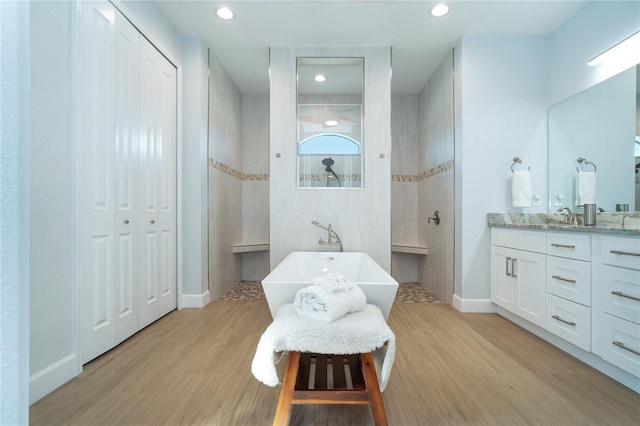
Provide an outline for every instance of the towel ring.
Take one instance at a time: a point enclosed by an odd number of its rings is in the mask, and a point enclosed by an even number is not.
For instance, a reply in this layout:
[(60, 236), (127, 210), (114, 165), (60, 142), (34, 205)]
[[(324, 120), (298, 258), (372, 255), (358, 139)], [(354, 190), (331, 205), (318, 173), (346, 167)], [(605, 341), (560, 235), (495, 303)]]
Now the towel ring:
[[(518, 164), (522, 164), (522, 160), (518, 157), (514, 157), (513, 160), (513, 162), (511, 166), (511, 171), (515, 173), (514, 166), (514, 165)], [(528, 168), (529, 172), (530, 170), (530, 165)]]
[[(578, 157), (580, 158), (577, 158), (577, 162), (581, 164), (588, 165), (592, 165), (594, 169), (593, 172), (596, 172), (597, 170), (597, 166), (593, 163), (582, 157)], [(576, 169), (579, 174), (581, 170), (580, 170), (579, 166), (576, 166)]]

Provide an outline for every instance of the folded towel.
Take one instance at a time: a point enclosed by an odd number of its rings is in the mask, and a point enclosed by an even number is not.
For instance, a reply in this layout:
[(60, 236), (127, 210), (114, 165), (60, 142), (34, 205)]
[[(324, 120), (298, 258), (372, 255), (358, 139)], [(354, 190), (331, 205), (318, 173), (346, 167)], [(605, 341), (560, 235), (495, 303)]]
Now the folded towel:
[(360, 311), (348, 314), (332, 323), (327, 323), (299, 316), (295, 311), (293, 305), (289, 303), (282, 306), (276, 314), (272, 323), (266, 329), (258, 343), (251, 367), (252, 373), (257, 380), (271, 387), (277, 386), (280, 382), (276, 368), (276, 353), (284, 351), (296, 351), (329, 354), (352, 354), (372, 352), (381, 392), (386, 388), (395, 358), (395, 337), (378, 307), (368, 303)]
[(296, 294), (294, 302), (294, 308), (297, 313), (302, 316), (327, 322), (331, 322), (351, 312), (355, 312), (363, 308), (366, 303), (366, 297), (364, 293), (355, 283), (351, 288), (343, 292), (333, 294), (328, 292), (318, 285), (312, 285), (299, 290)]
[(338, 273), (330, 273), (325, 276), (313, 278), (312, 280), (312, 284), (317, 285), (321, 287), (328, 292), (332, 294), (343, 292), (350, 289), (354, 286), (354, 283), (348, 280), (342, 275)]
[(596, 172), (587, 172), (581, 171), (577, 173), (576, 182), (576, 206), (580, 206), (586, 204), (595, 204), (596, 184)]
[(512, 207), (531, 207), (531, 197), (532, 193), (531, 186), (531, 178), (530, 171), (527, 170), (523, 171), (514, 171), (512, 181)]

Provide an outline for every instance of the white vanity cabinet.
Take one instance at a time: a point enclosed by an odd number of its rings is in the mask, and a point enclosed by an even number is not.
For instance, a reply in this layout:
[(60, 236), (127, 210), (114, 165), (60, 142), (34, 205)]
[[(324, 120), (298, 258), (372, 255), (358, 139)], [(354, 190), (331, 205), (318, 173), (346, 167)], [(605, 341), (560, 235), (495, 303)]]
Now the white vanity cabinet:
[(545, 236), (544, 232), (496, 228), (492, 228), (492, 244), (491, 248), (492, 264), (491, 297), (492, 302), (525, 319), (541, 327), (545, 327)]
[(592, 291), (591, 262), (591, 236), (586, 234), (551, 232), (546, 232), (546, 320), (544, 326), (546, 330), (586, 351), (591, 351), (592, 335), (592, 312), (591, 307)]
[(595, 237), (600, 250), (594, 250), (594, 260), (598, 263), (594, 267), (594, 280), (597, 287), (597, 296), (596, 300), (597, 310), (594, 316), (594, 346), (593, 351), (607, 361), (640, 378), (640, 238), (603, 235)]

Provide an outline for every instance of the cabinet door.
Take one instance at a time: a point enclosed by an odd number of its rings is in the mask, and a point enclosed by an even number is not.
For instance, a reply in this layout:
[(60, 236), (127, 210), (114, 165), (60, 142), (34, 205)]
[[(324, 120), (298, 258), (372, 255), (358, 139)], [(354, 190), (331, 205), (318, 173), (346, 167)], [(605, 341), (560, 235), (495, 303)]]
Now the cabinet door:
[(515, 309), (514, 313), (518, 314), (525, 319), (541, 327), (545, 328), (545, 254), (518, 251), (516, 261), (513, 267), (512, 275), (517, 281), (517, 296)]
[(115, 211), (113, 178), (114, 156), (114, 78), (113, 74), (114, 54), (114, 7), (107, 2), (81, 2), (80, 46), (79, 59), (79, 101), (82, 118), (79, 122), (79, 141), (78, 146), (80, 187), (79, 191), (80, 217), (80, 281), (79, 285), (82, 344), (81, 357), (83, 362), (89, 361), (115, 345), (114, 294), (114, 246), (116, 238), (113, 224)]
[(516, 282), (511, 275), (512, 265), (515, 250), (497, 246), (492, 246), (491, 251), (492, 264), (491, 281), (491, 298), (492, 302), (506, 309), (513, 310), (516, 294)]
[(176, 149), (176, 70), (162, 54), (145, 39), (141, 39), (140, 83), (141, 87), (140, 98), (141, 105), (140, 112), (140, 223), (141, 241), (140, 296), (141, 326), (144, 327), (174, 309), (177, 305), (176, 289), (177, 285), (176, 270)]

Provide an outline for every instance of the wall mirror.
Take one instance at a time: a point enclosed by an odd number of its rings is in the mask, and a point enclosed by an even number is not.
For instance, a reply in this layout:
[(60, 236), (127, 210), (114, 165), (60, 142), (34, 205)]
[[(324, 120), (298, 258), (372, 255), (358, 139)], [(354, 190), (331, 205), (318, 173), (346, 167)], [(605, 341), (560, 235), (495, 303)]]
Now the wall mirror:
[[(574, 209), (576, 205), (576, 179), (578, 170), (593, 171), (595, 164), (596, 176), (596, 204), (607, 211), (640, 210), (640, 145), (640, 77), (636, 66), (612, 77), (550, 108), (549, 114), (549, 208), (551, 212), (564, 205)], [(578, 158), (583, 158), (594, 164), (578, 163)]]
[(297, 188), (361, 188), (363, 184), (363, 152), (364, 148), (363, 127), (363, 86), (364, 58), (306, 58), (298, 57), (297, 63)]

